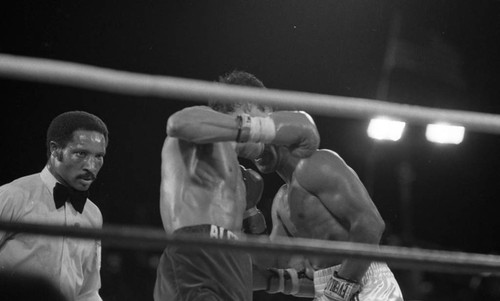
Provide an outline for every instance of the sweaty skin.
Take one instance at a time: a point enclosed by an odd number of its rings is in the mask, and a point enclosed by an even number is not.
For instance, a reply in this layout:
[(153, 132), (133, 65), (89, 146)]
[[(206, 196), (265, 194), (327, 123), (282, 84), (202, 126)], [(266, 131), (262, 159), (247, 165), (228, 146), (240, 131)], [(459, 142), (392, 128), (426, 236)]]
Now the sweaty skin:
[[(346, 241), (375, 244), (379, 243), (384, 227), (384, 223), (379, 213), (361, 182), (355, 173), (335, 152), (328, 150), (318, 150), (309, 158), (300, 159), (293, 156), (284, 148), (279, 148), (280, 160), (277, 171), (280, 176), (285, 180), (286, 184), (281, 187), (274, 199), (272, 209), (273, 229), (271, 235), (271, 239), (278, 236), (284, 236), (336, 241)], [(306, 262), (308, 266), (316, 270), (336, 265), (343, 263), (339, 274), (348, 279), (360, 281), (370, 263), (361, 261), (349, 260), (340, 261), (332, 258), (319, 258), (310, 257)], [(289, 265), (290, 263), (280, 262), (279, 265)]]
[(161, 215), (165, 230), (170, 233), (182, 227), (201, 224), (214, 224), (232, 231), (240, 231), (243, 213), (246, 206), (245, 189), (233, 144), (224, 142), (205, 144), (196, 144), (183, 140), (169, 137), (165, 141), (162, 152), (162, 176), (160, 200)]
[[(245, 108), (239, 108), (230, 114), (223, 114), (203, 106), (190, 107), (177, 112), (170, 117), (167, 123), (167, 136), (162, 151), (162, 174), (160, 200), (160, 209), (165, 230), (170, 233), (182, 227), (203, 224), (214, 224), (237, 232), (241, 230), (242, 219), (246, 206), (246, 194), (237, 156), (246, 153), (248, 159), (255, 159), (254, 154), (260, 154), (264, 146), (259, 143), (235, 143), (239, 126), (235, 115), (245, 113), (255, 117), (269, 117), (268, 112), (260, 110), (257, 106), (253, 105)], [(319, 137), (313, 121), (307, 114), (299, 112), (279, 112), (273, 115), (277, 131), (273, 143), (289, 146), (300, 157), (308, 156), (319, 144)]]
[[(237, 109), (233, 115), (219, 113), (205, 106), (196, 106), (181, 110), (170, 117), (167, 123), (167, 137), (164, 143), (162, 151), (160, 207), (163, 224), (167, 233), (171, 233), (181, 227), (204, 224), (213, 224), (235, 232), (240, 232), (244, 213), (246, 206), (246, 193), (237, 156), (237, 145), (235, 141), (238, 126), (234, 115), (243, 112)], [(255, 107), (251, 107), (248, 113), (257, 116), (265, 114)]]
[[(162, 221), (168, 235), (181, 228), (205, 224), (215, 225), (237, 233), (241, 232), (244, 213), (247, 207), (246, 190), (237, 156), (252, 160), (258, 159), (264, 150), (262, 139), (273, 145), (284, 145), (296, 158), (310, 156), (319, 146), (319, 135), (312, 118), (304, 112), (282, 111), (276, 113), (259, 110), (255, 105), (236, 108), (231, 114), (224, 114), (202, 106), (186, 108), (171, 115), (167, 123), (167, 136), (162, 151), (160, 206)], [(258, 288), (264, 286), (267, 279), (266, 274), (259, 278)], [(236, 117), (243, 113), (248, 114), (246, 118), (250, 125), (241, 123), (243, 119)], [(272, 121), (273, 128), (267, 127)]]

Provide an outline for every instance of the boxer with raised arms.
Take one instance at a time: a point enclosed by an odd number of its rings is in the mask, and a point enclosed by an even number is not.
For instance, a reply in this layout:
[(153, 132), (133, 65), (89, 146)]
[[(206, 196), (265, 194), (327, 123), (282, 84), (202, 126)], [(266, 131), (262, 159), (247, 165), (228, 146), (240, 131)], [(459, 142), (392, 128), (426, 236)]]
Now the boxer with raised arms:
[[(256, 160), (262, 152), (264, 143), (275, 145), (287, 145), (298, 156), (307, 157), (319, 146), (319, 136), (314, 122), (307, 113), (286, 111), (275, 113), (263, 106), (236, 102), (229, 104), (211, 102), (211, 107), (197, 106), (186, 108), (171, 115), (167, 123), (167, 134), (162, 151), (160, 203), (161, 216), (165, 231), (169, 234), (182, 234), (221, 239), (237, 239), (242, 230), (244, 215), (255, 220), (258, 213), (254, 208), (255, 200), (248, 206), (246, 196), (251, 193), (244, 183), (238, 156)], [(252, 300), (252, 266), (250, 255), (240, 251), (221, 250), (213, 251), (181, 246), (167, 246), (160, 259), (154, 293), (154, 300)], [(221, 78), (220, 83), (250, 86), (264, 88), (262, 82), (248, 72), (236, 71)], [(261, 231), (262, 227), (253, 225), (246, 228)], [(251, 181), (255, 180), (250, 173), (246, 175)]]

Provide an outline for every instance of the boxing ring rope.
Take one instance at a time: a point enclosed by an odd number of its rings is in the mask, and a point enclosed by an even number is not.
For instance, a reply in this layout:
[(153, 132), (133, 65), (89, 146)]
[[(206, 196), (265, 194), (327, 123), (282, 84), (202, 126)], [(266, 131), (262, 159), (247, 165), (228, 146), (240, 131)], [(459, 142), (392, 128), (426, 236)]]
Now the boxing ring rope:
[(22, 232), (54, 236), (68, 236), (86, 239), (99, 239), (110, 245), (130, 249), (151, 250), (161, 251), (168, 245), (173, 245), (212, 249), (226, 249), (237, 250), (254, 253), (292, 254), (298, 254), (342, 259), (347, 257), (377, 261), (385, 261), (394, 268), (406, 268), (416, 270), (453, 273), (500, 273), (500, 256), (448, 251), (428, 250), (417, 248), (386, 246), (380, 246), (357, 243), (296, 238), (278, 239), (272, 243), (263, 236), (244, 236), (239, 240), (216, 239), (193, 237), (186, 235), (167, 235), (163, 229), (110, 225), (106, 225), (101, 229), (81, 228), (29, 223), (5, 222), (0, 221), (0, 230), (15, 232)]
[(156, 97), (193, 101), (206, 101), (211, 98), (226, 102), (245, 101), (304, 110), (311, 114), (367, 119), (379, 116), (391, 117), (415, 124), (426, 124), (436, 122), (446, 122), (456, 125), (462, 125), (469, 130), (500, 135), (500, 115), (484, 113), (432, 108), (374, 100), (300, 92), (226, 85), (200, 80), (175, 78), (167, 76), (151, 75), (120, 71), (75, 63), (36, 58), (32, 58), (6, 54), (0, 54), (0, 77), (63, 85), (128, 95)]
[[(0, 54), (0, 77), (69, 86), (127, 95), (157, 97), (193, 101), (206, 101), (212, 98), (228, 102), (238, 100), (304, 110), (312, 114), (365, 119), (378, 116), (385, 116), (403, 120), (415, 124), (425, 124), (438, 121), (464, 126), (469, 130), (493, 134), (500, 134), (500, 115), (472, 112), (431, 108), (364, 99), (268, 89), (260, 89), (226, 85), (198, 80), (135, 73), (108, 69), (81, 64), (3, 54)], [(297, 254), (343, 258), (347, 257), (387, 262), (393, 267), (442, 272), (461, 273), (500, 272), (500, 256), (492, 255), (389, 246), (379, 246), (346, 242), (338, 242), (296, 238), (269, 242), (266, 238), (247, 236), (239, 240), (206, 239), (181, 236), (166, 235), (164, 230), (136, 227), (106, 225), (101, 229), (93, 229), (0, 221), (0, 230), (56, 236), (62, 235), (86, 239), (99, 239), (108, 244), (132, 249), (155, 250), (163, 250), (167, 244), (209, 248), (244, 250), (242, 251), (288, 254)]]

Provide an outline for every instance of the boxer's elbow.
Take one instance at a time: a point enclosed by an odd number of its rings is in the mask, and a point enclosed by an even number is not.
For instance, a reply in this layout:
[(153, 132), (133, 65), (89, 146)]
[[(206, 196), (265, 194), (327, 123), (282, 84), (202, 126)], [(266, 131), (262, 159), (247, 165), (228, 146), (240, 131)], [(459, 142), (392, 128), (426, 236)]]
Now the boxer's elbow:
[(203, 126), (209, 121), (214, 119), (213, 115), (211, 115), (216, 113), (207, 107), (199, 106), (189, 107), (174, 113), (167, 120), (166, 132), (168, 136), (186, 140), (189, 141), (195, 141), (204, 135)]
[(365, 216), (353, 224), (351, 228), (351, 238), (356, 238), (357, 242), (373, 244), (379, 244), (381, 240), (383, 234), (385, 230), (385, 223), (381, 217), (377, 215), (371, 216)]
[(187, 118), (183, 118), (177, 114), (174, 114), (168, 119), (166, 128), (166, 132), (168, 136), (177, 138), (181, 138), (186, 135), (186, 134), (189, 130), (190, 125)]

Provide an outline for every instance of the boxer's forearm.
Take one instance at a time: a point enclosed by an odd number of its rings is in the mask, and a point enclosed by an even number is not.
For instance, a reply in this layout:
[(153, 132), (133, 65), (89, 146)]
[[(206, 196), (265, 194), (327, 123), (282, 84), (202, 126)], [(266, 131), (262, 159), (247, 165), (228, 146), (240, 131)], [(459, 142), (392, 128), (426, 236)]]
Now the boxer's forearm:
[(191, 142), (201, 144), (218, 142), (235, 141), (238, 130), (238, 125), (234, 117), (213, 110), (207, 107), (201, 106), (197, 106), (184, 109), (171, 115), (167, 122), (167, 136), (182, 139)]

